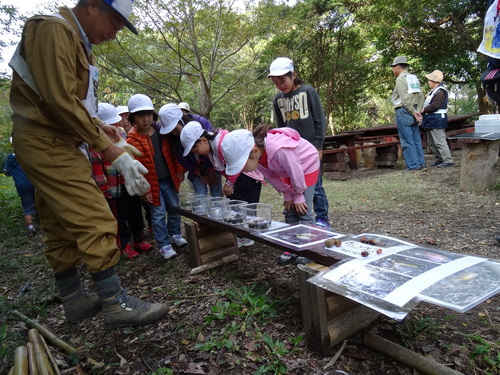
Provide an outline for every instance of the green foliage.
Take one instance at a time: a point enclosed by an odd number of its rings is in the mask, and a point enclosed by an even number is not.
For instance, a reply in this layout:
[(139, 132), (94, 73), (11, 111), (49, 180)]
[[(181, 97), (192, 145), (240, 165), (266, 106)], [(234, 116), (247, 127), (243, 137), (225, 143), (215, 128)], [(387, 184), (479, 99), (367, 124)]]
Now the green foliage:
[(172, 375), (174, 374), (173, 370), (169, 368), (162, 367), (150, 373), (149, 375)]
[(491, 375), (499, 373), (500, 369), (500, 342), (490, 342), (484, 339), (481, 335), (477, 334), (465, 334), (460, 332), (456, 332), (459, 334), (464, 336), (469, 339), (471, 344), (473, 345), (473, 349), (469, 352), (469, 358), (474, 359), (478, 366), (484, 364), (488, 367), (484, 371), (485, 374), (491, 374)]
[[(229, 289), (224, 293), (228, 300), (222, 303), (218, 303), (213, 306), (210, 315), (205, 319), (207, 327), (212, 327), (212, 332), (195, 345), (195, 350), (216, 353), (227, 352), (240, 352), (240, 342), (243, 336), (261, 339), (265, 345), (256, 344), (257, 347), (263, 348), (265, 352), (263, 356), (252, 355), (257, 362), (265, 362), (255, 374), (265, 374), (270, 372), (276, 374), (286, 373), (286, 366), (281, 362), (284, 356), (293, 352), (301, 342), (302, 338), (289, 338), (293, 349), (287, 349), (287, 344), (279, 340), (274, 340), (267, 334), (260, 332), (261, 328), (280, 311), (284, 309), (289, 302), (288, 300), (270, 300), (265, 288), (253, 285), (249, 287), (245, 286), (238, 289)], [(225, 323), (223, 327), (217, 329), (220, 323)]]

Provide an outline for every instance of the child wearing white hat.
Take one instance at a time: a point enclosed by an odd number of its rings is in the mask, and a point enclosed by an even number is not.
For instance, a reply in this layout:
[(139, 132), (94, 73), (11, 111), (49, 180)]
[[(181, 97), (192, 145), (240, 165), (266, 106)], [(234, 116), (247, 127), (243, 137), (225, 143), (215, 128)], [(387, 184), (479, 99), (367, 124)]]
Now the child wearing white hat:
[[(173, 249), (172, 244), (179, 246), (184, 246), (188, 243), (181, 235), (181, 216), (173, 208), (178, 206), (178, 199), (177, 195), (181, 183), (184, 179), (185, 168), (178, 162), (173, 151), (170, 136), (156, 122), (158, 116), (151, 100), (148, 96), (141, 94), (135, 94), (128, 100), (128, 107), (130, 112), (129, 119), (133, 127), (127, 135), (127, 142), (135, 146), (143, 154), (137, 159), (148, 168), (149, 173), (145, 176), (151, 186), (151, 190), (142, 197), (149, 205), (151, 210), (154, 234), (161, 254), (165, 260), (177, 256), (177, 252)], [(167, 215), (167, 221), (164, 220)]]
[[(252, 171), (258, 169), (273, 187), (284, 196), (284, 208), (285, 222), (291, 224), (299, 223), (314, 224), (312, 209), (315, 185), (318, 179), (320, 163), (317, 150), (311, 143), (301, 137), (296, 130), (289, 128), (272, 129), (270, 125), (262, 124), (254, 129), (253, 134), (249, 130), (240, 129), (232, 132), (222, 140), (222, 152), (226, 165), (226, 174)], [(277, 261), (281, 264), (289, 264), (298, 260), (297, 256), (289, 253), (283, 253)]]
[[(144, 241), (142, 230), (139, 220), (141, 218), (135, 216), (137, 210), (132, 209), (135, 207), (140, 209), (140, 197), (130, 195), (124, 185), (124, 179), (104, 156), (101, 152), (96, 152), (91, 148), (89, 148), (90, 160), (92, 164), (93, 177), (99, 187), (103, 193), (118, 224), (117, 245), (121, 251), (122, 256), (127, 259), (132, 259), (138, 257), (140, 252), (144, 252), (148, 251), (152, 248), (151, 244)], [(122, 119), (117, 110), (114, 106), (108, 103), (98, 103), (98, 117), (106, 124), (118, 127), (123, 138), (120, 142), (121, 147), (132, 153), (140, 154), (135, 148), (125, 142), (125, 130), (119, 126)], [(130, 243), (133, 239), (133, 245)]]

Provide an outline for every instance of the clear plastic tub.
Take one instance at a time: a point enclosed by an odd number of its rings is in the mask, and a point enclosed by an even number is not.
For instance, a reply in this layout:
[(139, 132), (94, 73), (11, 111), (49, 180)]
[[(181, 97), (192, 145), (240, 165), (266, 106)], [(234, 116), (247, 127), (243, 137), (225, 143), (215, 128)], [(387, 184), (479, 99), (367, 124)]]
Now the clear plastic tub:
[(261, 230), (268, 229), (271, 224), (272, 218), (272, 206), (268, 204), (260, 203), (254, 203), (241, 206), (241, 210), (244, 216), (244, 226), (250, 229), (257, 230)]

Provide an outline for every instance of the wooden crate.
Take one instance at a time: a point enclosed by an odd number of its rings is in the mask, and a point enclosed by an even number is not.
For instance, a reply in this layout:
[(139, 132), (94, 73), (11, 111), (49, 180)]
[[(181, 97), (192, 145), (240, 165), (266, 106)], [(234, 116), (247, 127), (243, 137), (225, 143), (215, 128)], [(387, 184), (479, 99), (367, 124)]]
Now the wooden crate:
[(308, 279), (321, 271), (329, 269), (325, 266), (314, 263), (306, 265), (298, 265), (299, 270), (298, 274), (303, 318), (303, 322), (308, 348), (316, 352), (325, 357), (329, 356), (331, 347), (339, 343), (367, 326), (379, 317), (380, 313), (372, 309), (340, 295), (333, 293), (307, 282)]
[(223, 258), (228, 259), (229, 255), (233, 259), (239, 259), (239, 253), (237, 236), (230, 232), (221, 230), (214, 227), (191, 221), (185, 222), (186, 239), (188, 243), (188, 247), (190, 255), (190, 266), (194, 268), (213, 263)]

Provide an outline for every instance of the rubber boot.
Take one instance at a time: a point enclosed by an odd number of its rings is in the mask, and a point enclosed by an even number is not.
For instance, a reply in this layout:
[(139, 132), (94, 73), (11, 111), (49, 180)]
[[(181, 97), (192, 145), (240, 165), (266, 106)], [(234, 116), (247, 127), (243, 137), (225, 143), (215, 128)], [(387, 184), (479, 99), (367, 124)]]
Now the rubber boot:
[(149, 303), (137, 298), (130, 296), (122, 289), (115, 295), (107, 299), (102, 300), (103, 306), (104, 319), (106, 327), (110, 329), (115, 329), (125, 327), (143, 326), (155, 323), (160, 320), (168, 314), (168, 306), (160, 303)]
[(118, 277), (114, 272), (113, 268), (108, 269), (91, 275), (97, 288), (97, 293), (102, 302), (105, 324), (110, 329), (126, 327), (142, 326), (152, 324), (158, 321), (168, 314), (168, 308), (166, 305), (157, 303), (153, 304), (149, 303), (128, 295), (121, 287), (120, 281)]
[(60, 292), (66, 319), (71, 324), (77, 324), (85, 319), (90, 317), (102, 309), (102, 304), (97, 295), (87, 295), (83, 293), (79, 277), (76, 268), (72, 268), (61, 273), (55, 275), (57, 285)]

